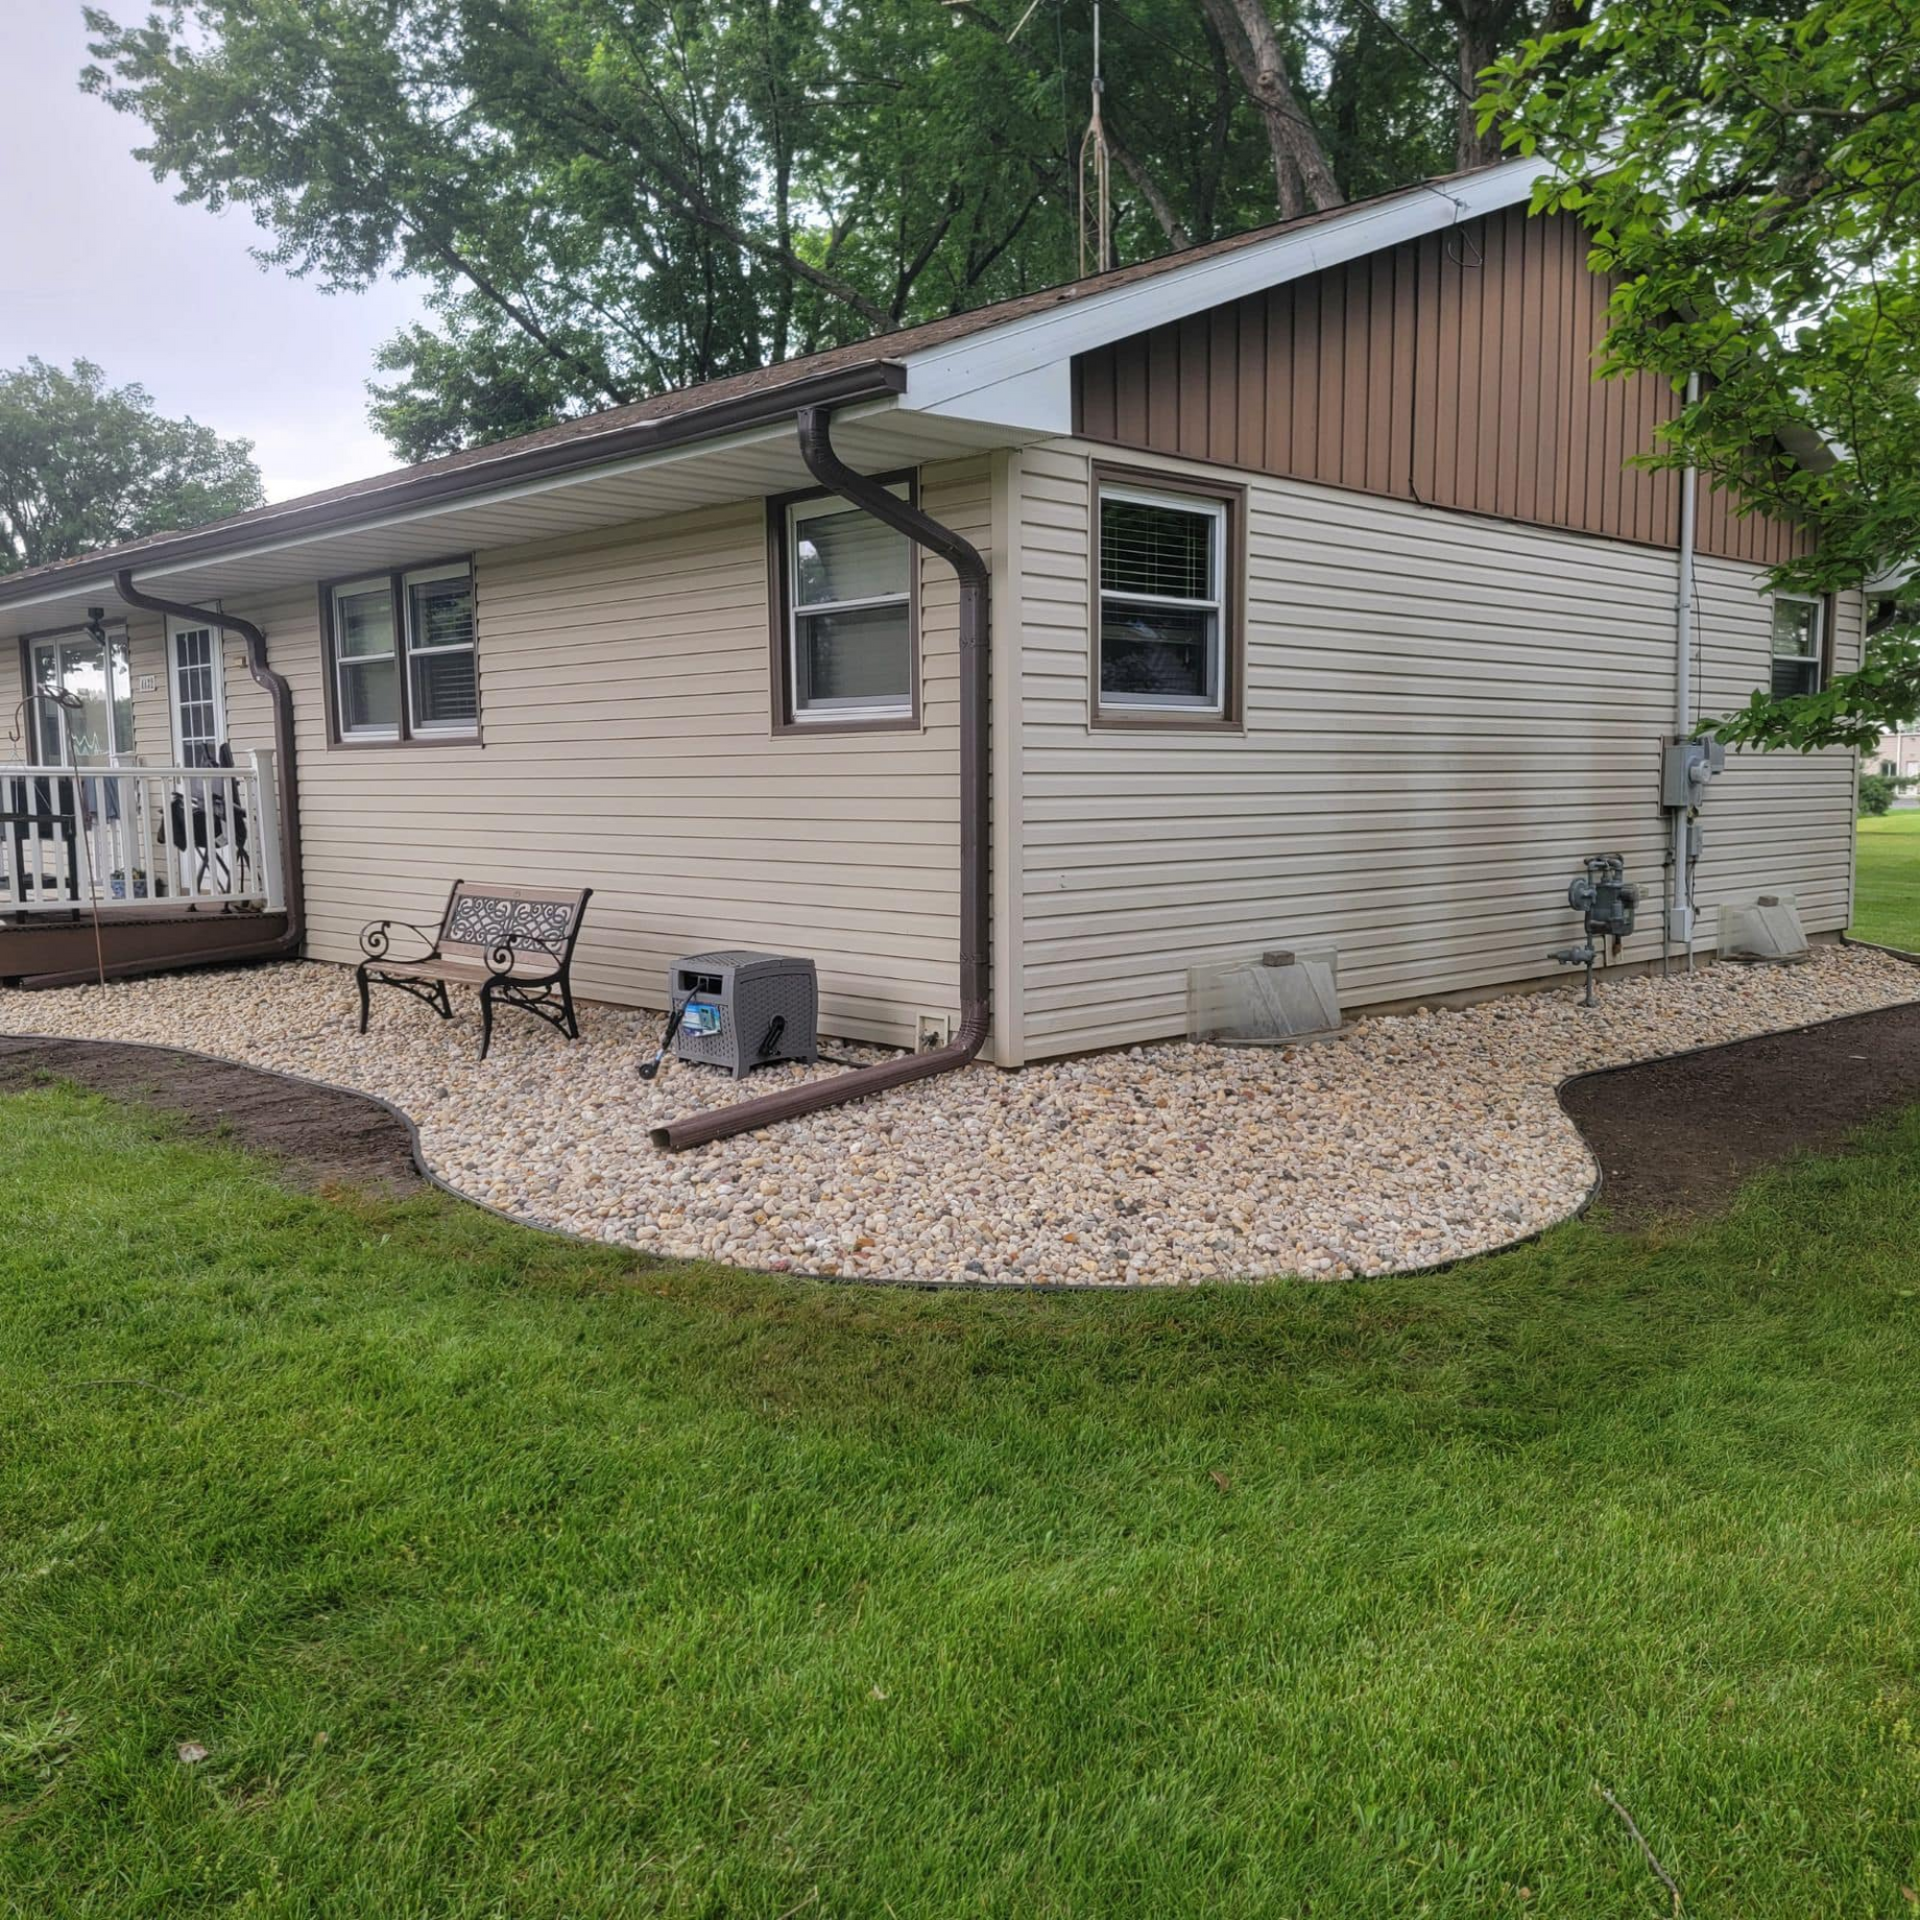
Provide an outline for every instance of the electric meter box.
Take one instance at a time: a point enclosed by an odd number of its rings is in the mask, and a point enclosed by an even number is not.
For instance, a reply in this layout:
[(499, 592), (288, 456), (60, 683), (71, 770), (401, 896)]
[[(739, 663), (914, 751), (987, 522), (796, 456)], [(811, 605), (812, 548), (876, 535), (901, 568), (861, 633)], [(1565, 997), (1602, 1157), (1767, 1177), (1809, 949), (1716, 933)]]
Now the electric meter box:
[(757, 1066), (788, 1060), (811, 1062), (817, 1058), (817, 976), (813, 960), (741, 950), (723, 950), (682, 957), (669, 971), (671, 1005), (686, 1008), (676, 1041), (676, 1057), (683, 1062), (721, 1067), (737, 1078)]
[(1669, 742), (1664, 749), (1662, 776), (1662, 806), (1669, 809), (1690, 809), (1699, 805), (1710, 781), (1725, 770), (1726, 748), (1720, 741), (1684, 739)]

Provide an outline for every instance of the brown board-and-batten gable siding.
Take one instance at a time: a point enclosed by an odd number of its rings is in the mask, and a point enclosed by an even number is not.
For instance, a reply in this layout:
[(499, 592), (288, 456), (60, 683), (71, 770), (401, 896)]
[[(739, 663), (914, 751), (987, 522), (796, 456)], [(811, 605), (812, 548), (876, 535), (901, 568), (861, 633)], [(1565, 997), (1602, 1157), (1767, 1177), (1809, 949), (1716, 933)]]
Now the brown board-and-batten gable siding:
[[(1570, 215), (1531, 217), (1517, 207), (1201, 312), (1077, 357), (1074, 366), (1075, 432), (1090, 440), (1523, 522), (1667, 547), (1678, 545), (1678, 476), (1628, 465), (1631, 455), (1654, 450), (1656, 425), (1673, 415), (1677, 398), (1665, 382), (1646, 375), (1596, 381), (1594, 354), (1605, 332), (1608, 282), (1587, 268), (1588, 238)], [(1702, 490), (1697, 544), (1707, 554), (1772, 566), (1804, 550), (1805, 536), (1791, 524), (1737, 513), (1725, 493)]]

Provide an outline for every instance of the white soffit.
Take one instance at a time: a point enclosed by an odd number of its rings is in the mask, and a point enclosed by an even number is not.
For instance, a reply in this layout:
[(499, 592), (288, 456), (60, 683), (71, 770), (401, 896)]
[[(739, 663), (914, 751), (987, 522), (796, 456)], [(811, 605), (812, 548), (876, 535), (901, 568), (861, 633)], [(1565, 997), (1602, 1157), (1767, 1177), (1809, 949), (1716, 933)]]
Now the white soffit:
[(1189, 315), (1527, 201), (1545, 169), (1539, 159), (1525, 158), (1363, 205), (1300, 228), (1158, 273), (902, 357), (908, 375), (903, 410), (994, 422), (1031, 434), (1071, 431), (1071, 362), (1075, 356)]
[[(801, 460), (795, 423), (789, 417), (771, 424), (468, 496), (411, 507), (344, 526), (271, 538), (229, 553), (156, 566), (130, 560), (137, 584), (162, 596), (200, 604), (224, 598), (242, 612), (247, 597), (464, 552), (480, 552), (761, 498), (816, 485)], [(959, 457), (1005, 444), (1005, 433), (962, 419), (902, 414), (890, 399), (849, 405), (834, 416), (835, 447), (853, 467), (871, 471)], [(65, 627), (83, 622), (90, 604), (119, 609), (109, 568), (62, 574), (37, 594), (0, 607), (0, 636)]]

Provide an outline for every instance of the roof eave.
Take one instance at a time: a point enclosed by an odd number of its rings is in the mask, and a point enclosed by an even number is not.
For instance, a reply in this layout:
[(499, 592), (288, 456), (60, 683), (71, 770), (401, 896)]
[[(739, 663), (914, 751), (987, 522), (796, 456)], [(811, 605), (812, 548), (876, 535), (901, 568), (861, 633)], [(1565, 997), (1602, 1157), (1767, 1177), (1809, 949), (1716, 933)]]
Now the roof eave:
[(701, 407), (473, 461), (452, 469), (407, 469), (396, 475), (392, 484), (190, 531), (167, 538), (97, 551), (68, 562), (0, 578), (0, 608), (66, 592), (97, 577), (104, 587), (124, 567), (141, 573), (234, 555), (427, 507), (453, 504), (506, 488), (603, 466), (778, 421), (805, 408), (896, 398), (906, 389), (906, 369), (896, 361), (881, 359), (815, 374)]

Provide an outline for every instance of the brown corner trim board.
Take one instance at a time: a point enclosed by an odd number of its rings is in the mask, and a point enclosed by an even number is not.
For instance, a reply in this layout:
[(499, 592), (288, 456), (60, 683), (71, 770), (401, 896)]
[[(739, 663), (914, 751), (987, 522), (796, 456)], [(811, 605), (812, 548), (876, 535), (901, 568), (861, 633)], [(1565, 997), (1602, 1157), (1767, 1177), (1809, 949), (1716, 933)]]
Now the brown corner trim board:
[(797, 413), (801, 455), (819, 482), (951, 564), (959, 580), (960, 715), (960, 1024), (952, 1040), (943, 1045), (718, 1109), (674, 1119), (650, 1131), (653, 1145), (673, 1153), (930, 1078), (966, 1065), (980, 1051), (989, 1030), (988, 755), (989, 571), (980, 553), (963, 537), (840, 461), (830, 439), (831, 409), (809, 406)]

